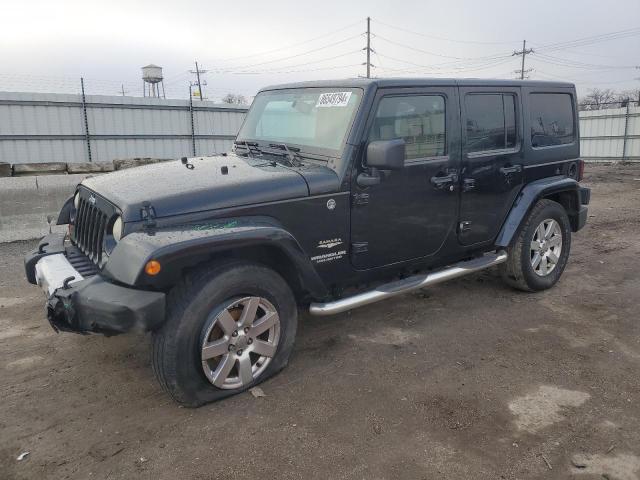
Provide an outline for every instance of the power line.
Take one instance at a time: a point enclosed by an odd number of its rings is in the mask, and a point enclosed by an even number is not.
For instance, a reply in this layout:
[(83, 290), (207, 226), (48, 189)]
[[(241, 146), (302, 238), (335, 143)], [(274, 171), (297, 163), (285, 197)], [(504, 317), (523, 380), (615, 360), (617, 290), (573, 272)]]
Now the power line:
[(441, 70), (432, 66), (421, 65), (396, 59), (382, 54), (378, 54), (382, 57), (415, 65), (416, 66), (423, 67), (418, 69), (397, 69), (388, 67), (382, 68), (382, 70), (395, 72), (396, 73), (420, 73), (435, 74), (439, 75), (444, 74), (454, 74), (464, 72), (483, 70), (504, 64), (510, 61), (510, 57), (496, 60), (482, 64), (467, 66), (452, 67), (456, 69), (453, 70)]
[(346, 26), (338, 29), (313, 38), (297, 42), (293, 44), (258, 53), (240, 56), (239, 57), (223, 59), (219, 60), (222, 62), (230, 62), (243, 59), (266, 55), (280, 51), (296, 47), (307, 44), (320, 39), (325, 38), (353, 27), (357, 25), (360, 25), (360, 21), (357, 21)]
[(379, 56), (395, 61), (431, 70), (448, 69), (453, 69), (451, 71), (471, 69), (482, 66), (498, 64), (502, 64), (511, 59), (511, 55), (502, 57), (497, 57), (493, 59), (486, 59), (470, 62), (449, 62), (436, 64), (426, 65), (409, 61), (384, 54), (376, 52)]
[(179, 73), (172, 75), (171, 76), (166, 78), (166, 84), (170, 84), (175, 83), (175, 81), (181, 77), (183, 77), (190, 74), (190, 70), (184, 70)]
[(361, 53), (361, 49), (357, 49), (345, 53), (303, 63), (296, 64), (292, 65), (286, 65), (269, 69), (264, 70), (260, 69), (256, 70), (251, 70), (237, 71), (233, 69), (225, 70), (220, 70), (219, 73), (242, 74), (251, 74), (272, 73), (277, 70), (285, 68), (295, 68), (314, 64), (332, 60), (344, 57), (358, 53)]
[(434, 39), (451, 42), (467, 44), (492, 45), (501, 45), (512, 44), (517, 41), (507, 41), (495, 42), (477, 41), (463, 40), (441, 37), (413, 31), (405, 28), (400, 27), (384, 22), (374, 19), (375, 22), (390, 28), (412, 34), (427, 38)]
[(255, 72), (236, 72), (233, 74), (242, 75), (257, 75), (280, 74), (286, 74), (295, 73), (308, 72), (339, 69), (361, 66), (361, 63), (355, 63), (357, 64), (352, 64), (335, 66), (331, 66), (315, 68), (310, 69), (294, 70), (275, 71)]
[(631, 79), (615, 81), (599, 81), (593, 82), (591, 81), (577, 82), (573, 79), (567, 79), (567, 78), (536, 69), (536, 74), (551, 79), (558, 79), (566, 82), (570, 82), (582, 86), (601, 85), (618, 84), (629, 83), (633, 82), (638, 79)]
[[(252, 64), (253, 65), (246, 65), (237, 67), (233, 67), (233, 70), (237, 71), (250, 69), (254, 67), (272, 63), (275, 63), (290, 59), (295, 58), (313, 53), (338, 45), (342, 44), (354, 39), (362, 36), (362, 34), (358, 34), (335, 42), (303, 52), (296, 54)], [(221, 71), (225, 71), (222, 68)]]
[(539, 59), (544, 59), (547, 63), (551, 63), (572, 68), (580, 68), (596, 70), (597, 69), (613, 70), (618, 69), (633, 69), (638, 68), (638, 66), (632, 65), (613, 65), (593, 64), (557, 57), (542, 53), (537, 54)]
[[(366, 17), (366, 32), (343, 38), (296, 53), (237, 66), (219, 64), (212, 72), (240, 75), (294, 74), (304, 72), (337, 70), (351, 68), (359, 64), (351, 63), (344, 65), (324, 65), (312, 68), (300, 68), (329, 62), (365, 51), (366, 55), (365, 64), (367, 77), (371, 78), (373, 71), (403, 73), (421, 73), (426, 72), (434, 74), (457, 73), (488, 69), (511, 61), (513, 56), (522, 56), (522, 68), (517, 71), (522, 79), (531, 69), (525, 68), (526, 55), (534, 53), (525, 40), (521, 50), (477, 57), (467, 57), (447, 55), (440, 50), (431, 51), (373, 33), (372, 22), (375, 31), (377, 24), (425, 38), (462, 43), (484, 45), (495, 45), (510, 44), (514, 42), (491, 42), (451, 39), (414, 31)], [(559, 50), (568, 50), (576, 47), (632, 37), (640, 34), (640, 27), (537, 46), (532, 61), (552, 66), (601, 72), (638, 68), (631, 65), (609, 65), (558, 57), (549, 54)], [(357, 26), (361, 21), (297, 43), (261, 52), (224, 60), (229, 62), (269, 55), (320, 40)], [(95, 94), (102, 91), (111, 96), (118, 88), (121, 92), (133, 85), (116, 81), (84, 79), (87, 93)], [(429, 65), (426, 57), (401, 51), (400, 58), (379, 53), (371, 44), (378, 41), (422, 54), (451, 60)], [(204, 96), (203, 87), (207, 85), (202, 76), (205, 72), (196, 62), (196, 69), (177, 73), (168, 78), (167, 85), (182, 82), (191, 72), (195, 77), (203, 100)], [(78, 91), (77, 80), (68, 78), (55, 80), (50, 77), (41, 77), (41, 82), (46, 84), (50, 92), (52, 86), (68, 90)], [(364, 35), (366, 39), (366, 47), (345, 52), (345, 48), (336, 48)], [(344, 52), (318, 59), (315, 53), (329, 49)], [(387, 62), (382, 66), (381, 57), (410, 66), (401, 68)], [(36, 77), (32, 76), (20, 82), (21, 86), (37, 84)], [(311, 59), (291, 64), (290, 60), (312, 55)], [(372, 53), (376, 56), (378, 67), (371, 63)]]
[(551, 52), (564, 49), (604, 42), (640, 35), (640, 28), (635, 28), (591, 36), (568, 41), (546, 44), (540, 46), (536, 48), (538, 50)]
[(445, 55), (426, 50), (409, 45), (386, 38), (381, 36), (377, 34), (373, 34), (374, 38), (382, 40), (385, 42), (408, 49), (429, 55), (438, 57), (443, 58), (447, 58), (456, 60), (460, 61), (465, 60), (482, 60), (502, 57), (509, 54), (505, 53), (496, 54), (482, 57), (460, 57)]
[(569, 55), (573, 55), (593, 57), (605, 58), (610, 60), (614, 58), (623, 58), (627, 59), (629, 57), (627, 56), (614, 55), (608, 54), (606, 55), (593, 53), (589, 53), (580, 51), (576, 51), (572, 49), (565, 49), (564, 53)]

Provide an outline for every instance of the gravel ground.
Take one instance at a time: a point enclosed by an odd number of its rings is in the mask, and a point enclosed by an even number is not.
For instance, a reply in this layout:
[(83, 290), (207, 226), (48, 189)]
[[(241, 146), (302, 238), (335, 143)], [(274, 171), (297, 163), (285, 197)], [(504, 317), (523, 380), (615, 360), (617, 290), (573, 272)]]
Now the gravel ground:
[[(0, 244), (0, 478), (114, 478), (225, 479), (229, 478), (330, 479), (411, 479), (558, 478), (629, 480), (640, 478), (640, 332), (638, 302), (640, 295), (640, 166), (589, 166), (585, 183), (593, 188), (588, 226), (574, 237), (570, 262), (558, 286), (538, 295), (516, 292), (503, 285), (493, 270), (330, 318), (303, 317), (290, 367), (261, 386), (267, 396), (258, 399), (247, 393), (194, 410), (179, 408), (159, 389), (150, 368), (150, 339), (143, 334), (112, 337), (55, 334), (44, 319), (42, 293), (23, 279), (22, 257), (36, 242)], [(19, 462), (21, 452), (31, 452)]]

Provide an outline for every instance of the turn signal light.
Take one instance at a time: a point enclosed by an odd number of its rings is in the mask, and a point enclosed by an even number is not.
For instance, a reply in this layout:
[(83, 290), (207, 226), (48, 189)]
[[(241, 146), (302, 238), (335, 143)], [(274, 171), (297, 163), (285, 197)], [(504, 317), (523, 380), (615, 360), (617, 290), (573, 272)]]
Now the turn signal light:
[(145, 267), (145, 271), (147, 275), (153, 276), (157, 275), (161, 270), (161, 266), (159, 262), (155, 260), (151, 260), (146, 263)]

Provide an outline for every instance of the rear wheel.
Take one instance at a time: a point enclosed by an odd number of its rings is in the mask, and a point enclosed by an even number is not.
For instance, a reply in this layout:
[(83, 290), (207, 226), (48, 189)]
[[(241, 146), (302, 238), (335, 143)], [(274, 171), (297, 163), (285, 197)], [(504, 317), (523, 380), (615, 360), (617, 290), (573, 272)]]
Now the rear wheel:
[(189, 406), (198, 406), (245, 390), (263, 381), (286, 366), (293, 346), (297, 324), (297, 308), (292, 292), (282, 277), (272, 270), (260, 265), (241, 262), (229, 262), (224, 264), (192, 273), (169, 294), (167, 301), (168, 309), (167, 320), (161, 329), (154, 334), (153, 353), (154, 370), (161, 385), (177, 402)]
[(526, 291), (538, 291), (550, 288), (557, 283), (567, 263), (571, 244), (571, 231), (569, 219), (563, 206), (551, 200), (545, 199), (537, 202), (521, 226), (519, 232), (508, 249), (509, 259), (500, 266), (502, 277), (506, 283), (515, 288)]

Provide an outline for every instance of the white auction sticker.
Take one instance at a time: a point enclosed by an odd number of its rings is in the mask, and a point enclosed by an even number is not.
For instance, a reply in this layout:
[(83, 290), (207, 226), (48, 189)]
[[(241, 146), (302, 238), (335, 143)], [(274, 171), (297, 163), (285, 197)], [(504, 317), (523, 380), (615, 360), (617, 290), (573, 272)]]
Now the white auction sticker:
[(319, 97), (317, 102), (316, 107), (342, 107), (347, 106), (352, 92), (331, 92), (327, 93), (322, 93)]

